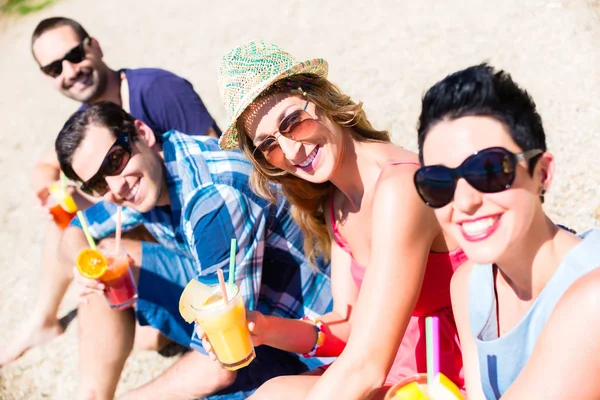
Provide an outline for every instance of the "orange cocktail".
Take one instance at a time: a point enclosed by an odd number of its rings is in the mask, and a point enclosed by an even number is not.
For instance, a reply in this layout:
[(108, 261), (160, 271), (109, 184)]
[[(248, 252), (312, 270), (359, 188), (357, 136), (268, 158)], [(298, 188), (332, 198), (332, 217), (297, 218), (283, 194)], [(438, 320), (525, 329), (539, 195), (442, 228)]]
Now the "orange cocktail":
[(248, 327), (243, 300), (236, 285), (227, 285), (229, 301), (226, 306), (219, 287), (215, 286), (209, 297), (199, 306), (195, 304), (190, 305), (196, 320), (208, 338), (215, 354), (224, 368), (230, 370), (235, 370), (245, 367), (255, 358), (255, 354)]
[(76, 214), (77, 210), (76, 204), (72, 196), (62, 190), (58, 183), (49, 188), (50, 195), (48, 202), (49, 211), (52, 215), (55, 222), (60, 229), (64, 230), (69, 224)]

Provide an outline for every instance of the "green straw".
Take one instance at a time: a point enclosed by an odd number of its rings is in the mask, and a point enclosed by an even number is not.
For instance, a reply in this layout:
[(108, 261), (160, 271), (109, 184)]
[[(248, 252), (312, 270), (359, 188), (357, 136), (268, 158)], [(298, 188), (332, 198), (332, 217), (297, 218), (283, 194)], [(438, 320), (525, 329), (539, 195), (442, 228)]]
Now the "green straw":
[(237, 242), (235, 238), (232, 238), (231, 241), (229, 266), (228, 285), (233, 287), (234, 281), (235, 268), (236, 254), (237, 246)]
[(66, 177), (62, 171), (60, 173), (61, 186), (63, 194), (65, 194), (66, 196), (67, 190), (67, 184)]
[(77, 211), (77, 215), (82, 226), (82, 228), (87, 239), (88, 243), (90, 247), (91, 248), (95, 250), (96, 249), (96, 245), (90, 233), (89, 234), (89, 229), (87, 223), (87, 222), (81, 210)]

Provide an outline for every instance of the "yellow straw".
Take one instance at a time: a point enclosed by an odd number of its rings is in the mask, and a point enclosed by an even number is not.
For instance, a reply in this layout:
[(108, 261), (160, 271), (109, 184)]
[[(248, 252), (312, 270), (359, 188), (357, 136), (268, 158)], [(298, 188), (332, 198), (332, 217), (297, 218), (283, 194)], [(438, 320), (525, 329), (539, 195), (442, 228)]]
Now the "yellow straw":
[(89, 234), (89, 229), (87, 223), (87, 222), (81, 210), (76, 212), (87, 240), (90, 247), (91, 248), (95, 250), (96, 249), (96, 245), (90, 233)]

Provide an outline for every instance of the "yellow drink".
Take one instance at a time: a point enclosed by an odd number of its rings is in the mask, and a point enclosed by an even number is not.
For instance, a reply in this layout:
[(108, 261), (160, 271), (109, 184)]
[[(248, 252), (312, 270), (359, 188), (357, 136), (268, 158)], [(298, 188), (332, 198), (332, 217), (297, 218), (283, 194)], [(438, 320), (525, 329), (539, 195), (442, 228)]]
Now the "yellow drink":
[(385, 397), (385, 400), (428, 400), (427, 391), (427, 374), (418, 374), (406, 378), (392, 386), (388, 391)]
[(226, 306), (217, 285), (212, 293), (198, 309), (194, 304), (191, 307), (195, 315), (196, 320), (207, 336), (215, 354), (224, 368), (233, 371), (247, 366), (255, 357), (254, 347), (251, 340), (243, 301), (237, 285), (227, 287), (229, 302)]
[(384, 400), (465, 400), (457, 386), (442, 373), (438, 373), (430, 385), (427, 381), (427, 374), (419, 374), (408, 377), (397, 383), (389, 389)]

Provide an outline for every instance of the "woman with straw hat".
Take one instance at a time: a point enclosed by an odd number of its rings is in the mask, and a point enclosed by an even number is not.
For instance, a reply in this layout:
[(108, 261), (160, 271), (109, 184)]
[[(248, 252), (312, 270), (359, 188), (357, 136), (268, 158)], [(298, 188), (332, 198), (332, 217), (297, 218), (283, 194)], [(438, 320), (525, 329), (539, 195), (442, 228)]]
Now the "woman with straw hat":
[(326, 79), (328, 64), (323, 58), (300, 62), (277, 46), (260, 41), (254, 41), (235, 48), (223, 57), (219, 75), (220, 92), (233, 121), (219, 141), (223, 149), (240, 148), (256, 167), (252, 177), (253, 188), (264, 197), (273, 199), (275, 190), (281, 189), (293, 205), (295, 218), (305, 232), (305, 251), (312, 260), (321, 255), (331, 259), (331, 275), (335, 309), (320, 319), (288, 320), (250, 312), (249, 317), (255, 345), (264, 344), (309, 356), (340, 356), (330, 366), (302, 376), (276, 378), (261, 387), (254, 396), (268, 398), (290, 397), (364, 399), (383, 393), (381, 388), (406, 376), (426, 371), (424, 319), (431, 314), (440, 318), (441, 371), (462, 387), (462, 362), (449, 296), (450, 277), (465, 259), (464, 254), (441, 230), (432, 211), (421, 202), (412, 184), (413, 173), (419, 167), (417, 155), (391, 143), (388, 132), (373, 129), (362, 108)]

